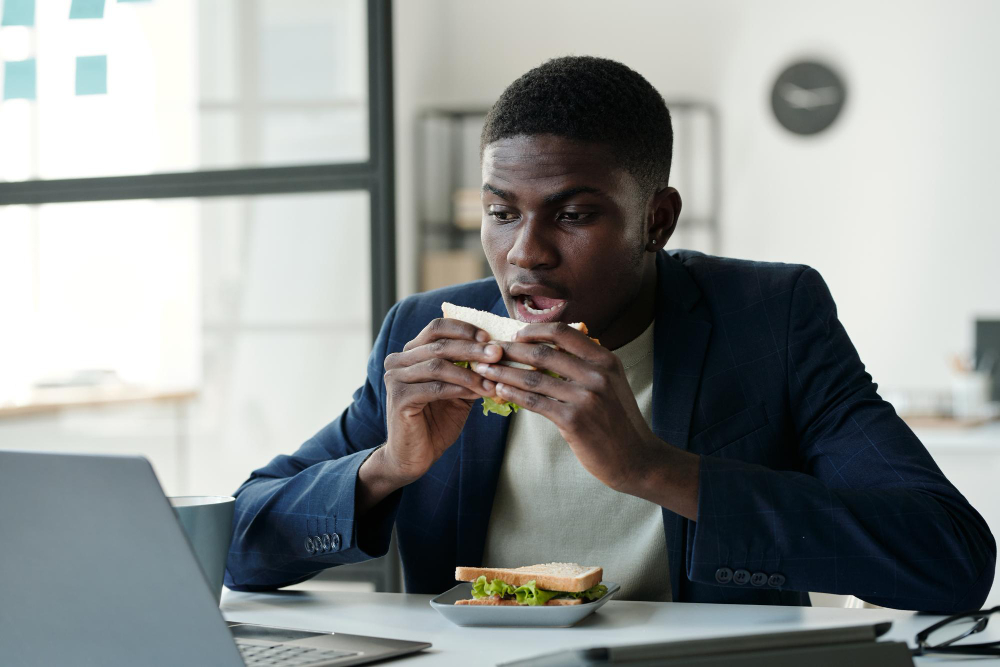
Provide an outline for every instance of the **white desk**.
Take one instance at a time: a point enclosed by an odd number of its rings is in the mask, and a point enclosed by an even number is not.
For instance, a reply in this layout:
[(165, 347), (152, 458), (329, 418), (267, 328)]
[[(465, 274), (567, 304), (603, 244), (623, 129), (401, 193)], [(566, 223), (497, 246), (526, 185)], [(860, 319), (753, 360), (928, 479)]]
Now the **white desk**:
[(977, 452), (989, 455), (994, 455), (1000, 453), (1000, 421), (994, 421), (982, 425), (971, 427), (931, 427), (916, 425), (913, 430), (915, 434), (934, 456), (952, 451)]
[[(251, 594), (224, 591), (222, 610), (228, 620), (322, 631), (328, 631), (432, 642), (434, 647), (424, 654), (401, 660), (402, 665), (487, 665), (571, 647), (655, 642), (718, 636), (874, 623), (889, 620), (894, 623), (889, 638), (912, 643), (914, 635), (940, 618), (899, 611), (864, 609), (809, 608), (677, 603), (611, 602), (573, 628), (555, 629), (487, 628), (464, 628), (453, 625), (428, 605), (431, 596), (406, 594), (302, 591)], [(982, 636), (984, 641), (1000, 641), (1000, 618), (994, 617)], [(947, 665), (968, 663), (968, 657), (951, 660), (938, 657), (917, 659), (917, 664)]]

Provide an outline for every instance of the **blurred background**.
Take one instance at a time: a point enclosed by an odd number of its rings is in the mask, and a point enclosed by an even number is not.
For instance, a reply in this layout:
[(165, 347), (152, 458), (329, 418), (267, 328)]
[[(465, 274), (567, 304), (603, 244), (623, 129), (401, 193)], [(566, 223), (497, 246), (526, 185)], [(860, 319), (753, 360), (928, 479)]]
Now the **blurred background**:
[[(686, 203), (671, 246), (751, 259), (811, 264), (823, 274), (836, 298), (841, 319), (885, 398), (910, 422), (941, 466), (1000, 535), (1000, 426), (996, 420), (1000, 389), (1000, 225), (993, 195), (1000, 177), (1000, 88), (996, 76), (1000, 4), (990, 0), (752, 0), (507, 0), (502, 4), (478, 0), (0, 0), (0, 448), (145, 454), (152, 461), (167, 494), (231, 494), (254, 468), (296, 447), (340, 413), (362, 381), (373, 334), (391, 303), (413, 292), (487, 275), (479, 244), (478, 135), (485, 112), (511, 80), (552, 56), (586, 54), (615, 58), (640, 72), (663, 94), (673, 114), (676, 143), (672, 179)], [(392, 562), (341, 574), (380, 588), (399, 586)]]

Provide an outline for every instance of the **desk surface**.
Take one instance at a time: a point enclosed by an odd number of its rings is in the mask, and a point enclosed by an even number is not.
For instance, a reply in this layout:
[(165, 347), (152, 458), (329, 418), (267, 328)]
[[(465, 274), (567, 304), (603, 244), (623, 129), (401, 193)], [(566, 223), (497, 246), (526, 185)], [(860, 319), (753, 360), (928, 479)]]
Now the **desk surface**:
[(23, 417), (58, 412), (70, 409), (107, 407), (139, 403), (186, 403), (198, 397), (197, 391), (188, 389), (168, 390), (155, 390), (125, 385), (113, 385), (111, 386), (46, 388), (34, 390), (23, 400), (12, 402), (0, 402), (0, 418)]
[[(891, 620), (894, 624), (888, 638), (912, 643), (914, 635), (940, 618), (893, 610), (783, 607), (676, 603), (619, 602), (614, 600), (573, 628), (554, 629), (508, 628), (461, 628), (450, 623), (429, 606), (430, 595), (312, 591), (294, 591), (271, 593), (241, 593), (225, 590), (221, 608), (228, 620), (321, 631), (328, 631), (432, 642), (434, 647), (425, 653), (399, 662), (404, 665), (452, 665), (493, 664), (570, 647), (640, 643), (863, 624)], [(994, 618), (983, 636), (983, 641), (1000, 641), (1000, 618)], [(939, 665), (968, 663), (969, 659), (946, 660), (939, 657), (918, 659), (917, 664)]]
[(934, 455), (952, 450), (967, 450), (977, 453), (982, 451), (993, 452), (1000, 452), (1000, 421), (993, 421), (981, 425), (963, 428), (958, 426), (935, 428), (914, 426), (914, 432), (920, 440), (930, 451)]

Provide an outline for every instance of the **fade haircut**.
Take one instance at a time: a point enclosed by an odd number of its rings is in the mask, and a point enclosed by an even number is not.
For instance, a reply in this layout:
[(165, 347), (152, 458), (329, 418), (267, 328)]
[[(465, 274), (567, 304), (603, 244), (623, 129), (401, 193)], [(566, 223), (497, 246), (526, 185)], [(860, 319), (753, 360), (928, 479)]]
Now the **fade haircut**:
[(611, 150), (621, 166), (635, 178), (642, 189), (651, 194), (667, 185), (671, 163), (673, 136), (670, 115), (662, 96), (644, 77), (624, 64), (609, 59), (587, 56), (567, 56), (550, 60), (524, 74), (506, 88), (487, 115), (481, 137), (480, 158), (488, 145), (498, 140), (521, 135), (549, 134), (583, 142), (603, 144)]

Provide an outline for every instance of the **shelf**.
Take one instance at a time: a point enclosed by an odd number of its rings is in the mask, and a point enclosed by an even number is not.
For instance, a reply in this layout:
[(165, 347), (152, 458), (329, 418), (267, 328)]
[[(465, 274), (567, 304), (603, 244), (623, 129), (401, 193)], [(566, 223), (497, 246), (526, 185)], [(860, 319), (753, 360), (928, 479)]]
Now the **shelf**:
[(0, 404), (0, 419), (49, 414), (71, 409), (103, 407), (141, 403), (175, 403), (191, 401), (198, 396), (198, 392), (192, 389), (176, 390), (154, 390), (125, 386), (111, 387), (69, 387), (36, 389), (23, 401)]

